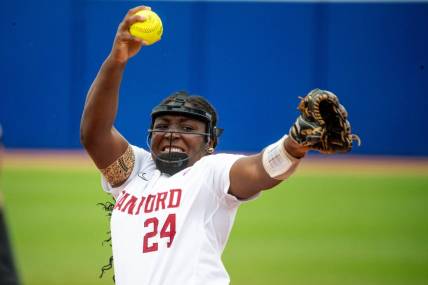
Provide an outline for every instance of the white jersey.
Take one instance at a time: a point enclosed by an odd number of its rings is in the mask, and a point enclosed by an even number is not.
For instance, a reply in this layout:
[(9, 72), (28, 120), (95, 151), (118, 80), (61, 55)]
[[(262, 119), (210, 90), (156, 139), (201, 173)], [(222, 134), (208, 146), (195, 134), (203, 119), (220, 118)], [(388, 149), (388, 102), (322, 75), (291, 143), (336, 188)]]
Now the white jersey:
[(172, 176), (163, 175), (157, 170), (150, 153), (140, 148), (132, 146), (135, 156), (135, 164), (132, 174), (124, 184), (117, 188), (111, 188), (103, 178), (103, 188), (117, 199), (111, 219), (111, 229), (116, 285), (222, 285), (229, 284), (229, 277), (221, 260), (221, 256), (231, 230), (240, 201), (228, 193), (230, 183), (229, 176), (230, 168), (241, 155), (223, 154), (210, 155), (202, 158), (192, 166), (183, 170)]

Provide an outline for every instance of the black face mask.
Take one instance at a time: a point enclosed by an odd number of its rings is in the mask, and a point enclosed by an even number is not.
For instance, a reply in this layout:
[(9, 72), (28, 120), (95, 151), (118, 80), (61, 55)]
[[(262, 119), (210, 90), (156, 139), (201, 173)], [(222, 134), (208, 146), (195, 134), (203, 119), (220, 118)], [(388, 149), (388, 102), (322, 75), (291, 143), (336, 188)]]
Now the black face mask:
[[(182, 91), (175, 93), (175, 98), (172, 98), (171, 102), (166, 103), (162, 103), (154, 108), (151, 114), (152, 120), (151, 129), (149, 129), (149, 134), (147, 143), (151, 150), (149, 142), (153, 131), (154, 133), (153, 125), (156, 117), (169, 114), (174, 114), (184, 116), (188, 116), (201, 121), (207, 124), (207, 132), (196, 134), (205, 136), (206, 138), (207, 146), (209, 140), (213, 140), (213, 147), (215, 147), (217, 143), (217, 138), (222, 134), (223, 129), (217, 127), (212, 122), (212, 115), (204, 109), (202, 108), (191, 106), (187, 106), (186, 103), (189, 98), (187, 92)], [(174, 152), (170, 151), (167, 153), (162, 153), (158, 155), (155, 155), (155, 163), (157, 168), (162, 172), (171, 175), (173, 175), (187, 167), (191, 158), (186, 153)], [(171, 140), (169, 144), (173, 144)]]
[(168, 153), (162, 153), (158, 155), (156, 155), (155, 162), (157, 169), (161, 171), (163, 173), (165, 173), (172, 176), (173, 175), (177, 173), (186, 168), (187, 168), (190, 158), (186, 153), (177, 152), (173, 152), (169, 151)]
[[(175, 174), (188, 167), (189, 162), (190, 158), (187, 153), (181, 152), (172, 152), (171, 149), (173, 137), (171, 134), (169, 143), (170, 147), (168, 152), (164, 152), (153, 156), (155, 156), (155, 163), (158, 170), (171, 176)], [(177, 131), (164, 131), (149, 129), (149, 134), (147, 138), (147, 144), (150, 150), (151, 148), (149, 142), (153, 133), (174, 133), (189, 134), (189, 133)], [(195, 135), (205, 136), (209, 137), (208, 133), (193, 132), (192, 134)]]

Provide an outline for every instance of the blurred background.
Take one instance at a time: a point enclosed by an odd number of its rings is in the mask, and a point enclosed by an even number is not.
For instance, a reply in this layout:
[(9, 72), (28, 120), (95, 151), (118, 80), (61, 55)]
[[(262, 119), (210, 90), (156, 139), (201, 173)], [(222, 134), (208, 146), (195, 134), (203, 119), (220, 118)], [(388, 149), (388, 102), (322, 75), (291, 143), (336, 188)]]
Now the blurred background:
[[(363, 146), (355, 149), (354, 154), (428, 155), (426, 144), (428, 134), (420, 129), (428, 122), (426, 116), (428, 81), (428, 3), (397, 2), (365, 3), (253, 1), (148, 1), (149, 5), (161, 16), (164, 26), (164, 35), (161, 42), (145, 49), (129, 63), (123, 82), (117, 126), (133, 144), (144, 144), (151, 108), (167, 95), (177, 90), (185, 90), (206, 96), (218, 109), (225, 132), (220, 148), (224, 150), (257, 151), (287, 131), (297, 114), (298, 96), (302, 96), (315, 87), (328, 89), (338, 94), (349, 112), (354, 131), (360, 135), (364, 142)], [(0, 121), (3, 126), (5, 146), (12, 148), (80, 148), (79, 137), (80, 116), (87, 91), (101, 64), (110, 50), (117, 26), (129, 8), (143, 3), (136, 1), (58, 1), (42, 0), (38, 1), (3, 1), (1, 9), (1, 74), (3, 88), (0, 107)]]
[(163, 18), (164, 34), (160, 43), (145, 48), (128, 64), (121, 89), (120, 106), (116, 126), (132, 144), (144, 146), (152, 108), (164, 97), (177, 90), (184, 90), (207, 97), (219, 111), (219, 126), (226, 128), (217, 150), (249, 153), (258, 151), (286, 133), (298, 114), (298, 97), (317, 87), (335, 92), (347, 108), (354, 132), (361, 137), (363, 144), (347, 155), (328, 157), (311, 154), (293, 178), (255, 202), (244, 205), (240, 211), (224, 259), (234, 284), (428, 284), (428, 151), (427, 147), (428, 67), (428, 1), (178, 1), (50, 0), (28, 1), (1, 1), (0, 12), (2, 43), (0, 47), (1, 66), (0, 120), (4, 136), (3, 168), (0, 178), (6, 217), (18, 271), (24, 284), (112, 284), (111, 276), (98, 280), (98, 269), (108, 261), (110, 248), (100, 246), (108, 229), (108, 220), (96, 203), (110, 200), (100, 189), (98, 172), (82, 151), (79, 141), (79, 124), (86, 93), (100, 66), (110, 50), (117, 27), (127, 10), (138, 5), (147, 4)]

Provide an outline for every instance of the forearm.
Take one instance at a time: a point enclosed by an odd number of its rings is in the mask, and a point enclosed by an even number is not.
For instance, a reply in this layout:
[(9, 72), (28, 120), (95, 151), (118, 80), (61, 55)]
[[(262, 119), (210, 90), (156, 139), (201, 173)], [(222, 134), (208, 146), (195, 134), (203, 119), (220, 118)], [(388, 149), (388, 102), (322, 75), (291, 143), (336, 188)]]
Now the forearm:
[(119, 94), (120, 87), (124, 70), (127, 62), (140, 51), (143, 44), (142, 40), (132, 37), (129, 32), (129, 27), (134, 23), (147, 20), (146, 18), (135, 14), (139, 11), (151, 8), (144, 6), (139, 6), (129, 10), (119, 25), (110, 54), (102, 65), (93, 83), (88, 92), (81, 121), (81, 142), (92, 159), (99, 169), (104, 169), (109, 166), (124, 154), (129, 147), (127, 140), (113, 127), (118, 108)]
[(115, 61), (112, 57), (108, 57), (102, 65), (97, 75), (88, 92), (81, 121), (81, 141), (85, 146), (93, 141), (97, 139), (101, 139), (111, 133), (118, 107), (119, 91), (122, 78), (125, 67), (126, 64)]
[(263, 190), (270, 189), (279, 184), (282, 181), (271, 178), (268, 174), (264, 169), (263, 164), (263, 152), (253, 155), (248, 156), (241, 158), (235, 162), (231, 169), (230, 175), (231, 185), (228, 192), (241, 199), (246, 199), (253, 196), (259, 192)]
[(301, 159), (305, 154), (308, 149), (300, 145), (287, 136), (284, 138), (267, 147), (261, 152), (255, 155), (245, 157), (238, 160), (232, 167), (230, 176), (231, 180), (231, 186), (230, 193), (240, 198), (247, 198), (252, 196), (263, 190), (270, 189), (277, 185), (283, 180), (287, 179), (295, 171)]

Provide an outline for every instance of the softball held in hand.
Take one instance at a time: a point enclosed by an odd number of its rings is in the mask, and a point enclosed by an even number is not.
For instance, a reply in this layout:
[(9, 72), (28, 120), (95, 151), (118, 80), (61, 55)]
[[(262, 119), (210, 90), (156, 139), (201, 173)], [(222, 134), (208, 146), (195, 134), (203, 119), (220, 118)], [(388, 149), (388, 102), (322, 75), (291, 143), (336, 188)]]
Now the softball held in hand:
[(137, 11), (136, 15), (140, 15), (146, 17), (146, 20), (142, 22), (138, 22), (131, 25), (130, 30), (131, 35), (135, 37), (139, 38), (147, 42), (148, 46), (160, 40), (163, 33), (163, 27), (162, 22), (159, 16), (154, 12), (150, 10), (142, 10), (138, 12)]

